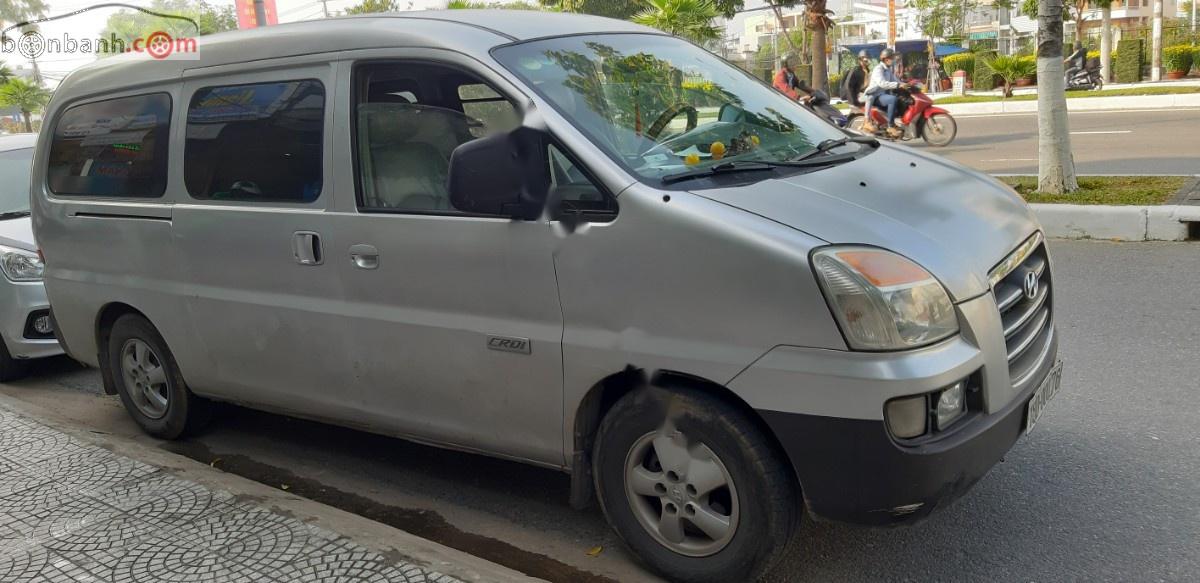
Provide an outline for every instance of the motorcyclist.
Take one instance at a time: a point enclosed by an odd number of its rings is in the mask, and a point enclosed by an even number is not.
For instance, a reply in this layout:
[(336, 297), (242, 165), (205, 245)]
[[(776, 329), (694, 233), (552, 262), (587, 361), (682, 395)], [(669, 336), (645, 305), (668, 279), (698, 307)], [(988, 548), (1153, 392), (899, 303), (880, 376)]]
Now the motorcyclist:
[[(875, 106), (886, 109), (887, 126), (886, 131), (889, 136), (895, 138), (901, 136), (903, 132), (896, 124), (896, 116), (899, 99), (895, 93), (896, 89), (909, 89), (909, 84), (899, 81), (893, 69), (893, 62), (895, 58), (895, 52), (889, 48), (884, 48), (880, 55), (880, 60), (872, 71), (868, 86), (865, 92), (868, 97), (868, 111)], [(865, 119), (863, 129), (871, 134), (879, 130), (869, 114)]]
[[(848, 71), (840, 89), (840, 98), (855, 107), (866, 109), (862, 93), (866, 88), (870, 73), (870, 60), (867, 52), (863, 50), (858, 53), (857, 60), (857, 66)], [(871, 112), (867, 111), (868, 117)]]
[(773, 87), (788, 96), (791, 99), (806, 104), (812, 99), (812, 91), (808, 86), (806, 82), (798, 77), (791, 68), (789, 58), (785, 56), (779, 59), (779, 66), (773, 78)]
[(1064, 60), (1064, 65), (1068, 66), (1065, 76), (1068, 84), (1076, 73), (1084, 68), (1086, 60), (1086, 50), (1082, 42), (1077, 40), (1074, 46), (1074, 52)]

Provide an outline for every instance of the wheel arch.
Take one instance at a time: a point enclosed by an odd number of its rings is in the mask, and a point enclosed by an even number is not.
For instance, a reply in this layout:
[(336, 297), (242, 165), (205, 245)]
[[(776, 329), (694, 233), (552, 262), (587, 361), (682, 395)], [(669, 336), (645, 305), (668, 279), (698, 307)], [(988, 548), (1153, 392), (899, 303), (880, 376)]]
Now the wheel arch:
[(103, 306), (97, 314), (95, 328), (98, 364), (101, 372), (104, 393), (110, 395), (117, 395), (117, 388), (110, 368), (107, 364), (109, 356), (109, 341), (113, 325), (117, 319), (126, 314), (134, 314), (151, 321), (142, 311), (124, 302), (114, 301)]
[[(706, 394), (714, 397), (745, 414), (770, 443), (775, 453), (793, 476), (798, 476), (791, 460), (776, 436), (759, 413), (729, 388), (713, 381), (683, 372), (663, 369), (648, 373), (643, 369), (628, 365), (624, 370), (611, 374), (593, 385), (584, 396), (574, 413), (572, 454), (570, 460), (570, 505), (578, 509), (587, 508), (595, 499), (595, 488), (592, 473), (592, 450), (601, 421), (616, 402), (627, 394), (647, 386), (670, 387)], [(802, 484), (797, 489), (802, 491)]]

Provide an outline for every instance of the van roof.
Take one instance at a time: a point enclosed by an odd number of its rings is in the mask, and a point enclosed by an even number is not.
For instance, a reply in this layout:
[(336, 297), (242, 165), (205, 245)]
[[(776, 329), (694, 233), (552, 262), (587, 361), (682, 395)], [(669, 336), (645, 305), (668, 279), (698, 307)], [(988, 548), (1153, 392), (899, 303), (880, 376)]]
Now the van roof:
[(186, 71), (274, 58), (361, 49), (396, 47), (424, 47), (452, 49), (479, 56), (497, 45), (529, 39), (596, 32), (623, 32), (662, 33), (654, 29), (615, 19), (578, 14), (517, 10), (486, 9), (422, 11), (341, 17), (219, 33), (198, 37), (197, 59), (151, 59), (143, 55), (129, 53), (99, 59), (76, 70), (65, 78), (56, 92), (54, 101), (60, 104), (78, 97), (138, 87), (180, 77)]

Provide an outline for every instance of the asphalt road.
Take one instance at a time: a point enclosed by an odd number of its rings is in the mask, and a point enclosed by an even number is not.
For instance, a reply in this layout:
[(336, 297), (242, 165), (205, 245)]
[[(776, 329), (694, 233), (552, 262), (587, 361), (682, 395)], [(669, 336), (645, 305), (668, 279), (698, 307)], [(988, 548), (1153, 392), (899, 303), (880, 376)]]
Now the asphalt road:
[[(1077, 112), (1069, 114), (1070, 135), (1077, 173), (1084, 174), (1200, 174), (1200, 109), (1166, 109), (1125, 112)], [(963, 164), (993, 174), (1036, 174), (1038, 153), (1037, 116), (1032, 113), (957, 117), (959, 131), (956, 139), (949, 147), (928, 149)], [(924, 143), (914, 141), (907, 143), (924, 148)]]
[[(1034, 430), (964, 498), (912, 528), (872, 529), (806, 522), (788, 558), (769, 577), (769, 581), (1200, 581), (1200, 433), (1196, 419), (1200, 408), (1200, 308), (1195, 301), (1200, 267), (1200, 244), (1119, 244), (1095, 242), (1053, 242), (1057, 313), (1065, 370), (1063, 387)], [(442, 451), (397, 440), (227, 406), (207, 433), (192, 440), (159, 445), (225, 469), (371, 517), (417, 534), (552, 581), (639, 581), (652, 579), (622, 549), (595, 509), (578, 513), (567, 506), (568, 480), (561, 474), (479, 456)], [(100, 397), (98, 375), (63, 359), (40, 365), (31, 378), (0, 387), (0, 392), (58, 411), (94, 431), (141, 436), (113, 397)]]

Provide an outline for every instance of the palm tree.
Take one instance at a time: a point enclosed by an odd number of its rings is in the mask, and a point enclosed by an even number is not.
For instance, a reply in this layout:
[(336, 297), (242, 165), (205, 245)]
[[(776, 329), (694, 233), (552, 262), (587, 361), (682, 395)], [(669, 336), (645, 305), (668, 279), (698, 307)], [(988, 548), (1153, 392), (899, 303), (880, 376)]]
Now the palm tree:
[(1112, 23), (1111, 18), (1112, 0), (1096, 0), (1102, 11), (1102, 25), (1101, 32), (1100, 53), (1101, 69), (1103, 78), (1106, 82), (1112, 80), (1111, 69), (1112, 37)]
[(29, 82), (15, 76), (0, 86), (0, 106), (7, 107), (15, 107), (22, 113), (26, 132), (32, 132), (31, 114), (42, 109), (50, 98), (50, 92), (38, 85)]
[(834, 23), (830, 17), (833, 12), (827, 9), (826, 0), (804, 0), (806, 10), (805, 15), (806, 27), (812, 32), (811, 41), (811, 48), (813, 57), (812, 66), (812, 86), (817, 89), (827, 90), (826, 32), (833, 27)]
[(1038, 191), (1050, 194), (1062, 194), (1076, 191), (1078, 187), (1071, 150), (1065, 92), (1065, 84), (1063, 64), (1063, 18), (1065, 9), (1063, 0), (1039, 0), (1038, 20), (1039, 34), (1037, 53), (1038, 96), (1039, 160)]
[(698, 44), (702, 44), (720, 38), (720, 30), (711, 23), (720, 14), (711, 0), (647, 0), (649, 7), (633, 17), (634, 22), (659, 29), (672, 35), (690, 40)]
[(0, 61), (0, 84), (6, 83), (13, 77), (13, 73), (11, 69), (2, 61)]

